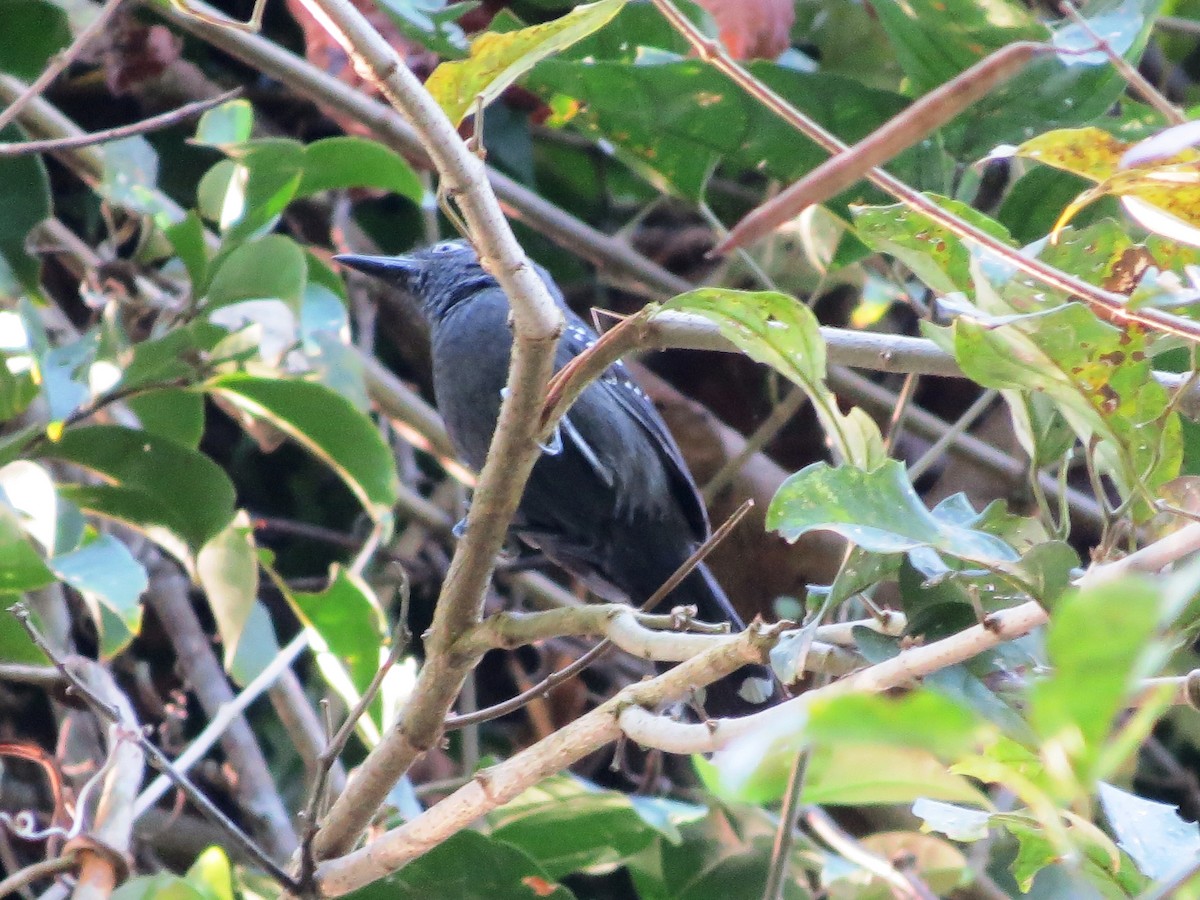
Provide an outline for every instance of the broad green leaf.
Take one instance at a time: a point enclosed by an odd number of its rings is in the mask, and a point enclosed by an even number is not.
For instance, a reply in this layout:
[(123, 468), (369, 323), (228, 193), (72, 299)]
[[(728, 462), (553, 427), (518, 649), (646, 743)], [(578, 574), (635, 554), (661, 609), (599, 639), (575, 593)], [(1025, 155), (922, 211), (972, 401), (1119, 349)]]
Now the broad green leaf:
[(479, 104), (486, 106), (498, 97), (503, 91), (540, 61), (599, 29), (619, 12), (626, 0), (600, 0), (595, 3), (580, 5), (557, 20), (506, 33), (486, 33), (472, 41), (469, 59), (442, 62), (425, 83), (427, 88), (456, 127)]
[[(602, 61), (587, 63), (554, 59), (541, 62), (523, 82), (541, 96), (556, 113), (550, 124), (568, 124), (590, 137), (608, 141), (620, 157), (660, 189), (692, 199), (702, 198), (709, 178), (718, 165), (729, 176), (756, 174), (790, 183), (825, 160), (828, 155), (706, 63), (690, 60), (634, 65)], [(754, 76), (847, 142), (857, 141), (905, 108), (909, 101), (895, 93), (868, 88), (853, 79), (819, 73), (809, 73), (773, 63), (753, 62), (747, 66)], [(942, 189), (944, 161), (939, 147), (917, 147), (889, 163), (889, 171), (921, 188)], [(867, 187), (856, 187), (844, 195), (844, 200), (880, 202), (882, 195)]]
[[(958, 237), (921, 214), (901, 204), (851, 207), (856, 236), (874, 250), (891, 255), (903, 263), (923, 282), (939, 294), (972, 291), (971, 254)], [(934, 194), (926, 194), (940, 207), (1002, 241), (1009, 243), (1007, 231), (998, 223), (964, 203)]]
[(20, 38), (0, 41), (0, 70), (29, 81), (40, 75), (50, 57), (71, 42), (71, 31), (65, 10), (57, 4), (46, 0), (6, 0), (0, 7), (0, 33)]
[(238, 651), (244, 628), (258, 597), (258, 563), (251, 524), (245, 512), (240, 510), (224, 528), (205, 543), (196, 556), (196, 570), (199, 582), (205, 592), (214, 616), (225, 653), (225, 664), (228, 669)]
[(852, 466), (833, 468), (824, 463), (813, 464), (788, 478), (779, 489), (768, 508), (767, 527), (792, 542), (811, 530), (831, 530), (869, 551), (884, 553), (904, 552), (920, 547), (929, 547), (952, 556), (999, 566), (1014, 562), (1018, 555), (1008, 544), (989, 534), (939, 519), (924, 506), (908, 479), (903, 464), (891, 459), (870, 473)]
[(182, 220), (165, 228), (164, 232), (187, 270), (191, 282), (193, 295), (198, 296), (206, 289), (208, 275), (209, 253), (205, 237), (203, 222), (194, 210), (189, 210)]
[[(989, 152), (997, 145), (1025, 140), (1032, 132), (1088, 122), (1102, 116), (1124, 91), (1125, 83), (1099, 51), (1084, 55), (1065, 52), (1036, 59), (1006, 84), (999, 85), (942, 131), (947, 145), (958, 159), (971, 159)], [(985, 5), (972, 0), (882, 0), (871, 5), (890, 37), (898, 59), (919, 95), (935, 89), (994, 51), (1018, 40), (1046, 41), (1051, 31), (1026, 7), (1012, 0), (991, 0)], [(1135, 63), (1145, 43), (1159, 5), (1158, 0), (1108, 0), (1088, 5), (1085, 13), (1091, 24), (1124, 58)], [(1066, 24), (1054, 37), (1055, 46), (1064, 51), (1095, 47), (1095, 40), (1076, 24)]]
[(138, 418), (144, 430), (192, 448), (197, 448), (204, 431), (204, 396), (197, 392), (179, 388), (165, 388), (132, 395), (124, 402)]
[(265, 138), (252, 140), (223, 148), (230, 158), (217, 163), (202, 179), (198, 189), (198, 208), (203, 216), (217, 223), (228, 239), (236, 242), (251, 236), (273, 222), (294, 198), (301, 179), (305, 147), (300, 142), (282, 138)]
[(988, 836), (990, 813), (986, 811), (923, 798), (914, 801), (912, 809), (913, 814), (922, 819), (925, 827), (939, 832), (956, 841), (965, 842), (980, 840)]
[(959, 316), (953, 327), (955, 355), (967, 376), (978, 383), (990, 387), (1044, 392), (1059, 404), (1059, 409), (1086, 446), (1094, 436), (1104, 442), (1096, 449), (1099, 463), (1116, 478), (1124, 496), (1131, 496), (1141, 483), (1151, 491), (1178, 474), (1182, 451), (1178, 414), (1163, 415), (1168, 399), (1167, 391), (1151, 377), (1144, 332), (1117, 328), (1101, 320), (1083, 304), (1068, 303), (1049, 311), (998, 322), (985, 317)]
[(166, 872), (162, 872), (154, 875), (134, 877), (124, 882), (111, 894), (112, 900), (214, 900), (207, 892), (194, 885), (187, 879)]
[(59, 497), (53, 477), (46, 467), (25, 459), (12, 461), (0, 469), (0, 497), (16, 514), (23, 530), (39, 544), (44, 555), (51, 556), (78, 548), (83, 538), (84, 523), (79, 511)]
[(145, 137), (135, 136), (105, 143), (101, 149), (103, 157), (103, 173), (97, 190), (104, 198), (121, 207), (156, 217), (162, 222), (169, 222), (180, 217), (180, 213), (158, 190), (159, 155)]
[[(910, 803), (921, 797), (986, 806), (985, 797), (965, 778), (948, 772), (945, 764), (933, 754), (918, 748), (871, 744), (847, 744), (843, 745), (819, 745), (811, 748), (803, 798), (804, 803), (845, 805), (866, 804)], [(763, 754), (761, 749), (740, 746), (736, 743), (714, 755), (711, 761), (697, 756), (693, 760), (705, 785), (721, 799), (760, 804), (776, 800), (783, 795), (796, 751), (792, 748)], [(750, 765), (738, 758), (739, 754), (748, 756)]]
[(1055, 608), (1046, 637), (1046, 646), (1053, 673), (1034, 685), (1029, 695), (1029, 720), (1047, 744), (1058, 748), (1065, 760), (1070, 760), (1084, 785), (1097, 774), (1093, 770), (1117, 715), (1138, 687), (1139, 679), (1153, 673), (1145, 670), (1158, 651), (1154, 639), (1160, 618), (1160, 592), (1153, 582), (1137, 577), (1065, 595)]
[(233, 515), (234, 489), (224, 472), (204, 455), (188, 447), (147, 432), (113, 425), (97, 425), (69, 428), (58, 442), (41, 446), (40, 455), (75, 463), (104, 478), (105, 484), (61, 485), (61, 492), (82, 507), (140, 526), (159, 526), (167, 529), (196, 550), (223, 530)]
[(15, 510), (6, 503), (0, 503), (0, 591), (6, 594), (26, 592), (44, 587), (54, 582), (55, 577), (27, 537)]
[[(0, 217), (0, 246), (22, 246), (32, 229), (51, 215), (52, 208), (48, 176), (43, 161), (36, 155), (0, 156), (0, 209), (4, 209), (4, 215)], [(26, 139), (25, 133), (14, 124), (0, 130), (0, 142), (20, 142)], [(0, 11), (0, 23), (6, 18), (6, 13)]]
[[(22, 593), (0, 589), (0, 662), (45, 665), (50, 662), (46, 655), (33, 643), (20, 621), (9, 609), (22, 600)], [(42, 623), (34, 610), (29, 610), (32, 622), (42, 635), (46, 633)], [(0, 553), (5, 548), (0, 547)]]
[(357, 410), (343, 397), (325, 386), (310, 382), (269, 379), (235, 373), (218, 377), (207, 383), (207, 390), (224, 398), (250, 414), (264, 419), (288, 434), (334, 469), (356, 495), (374, 519), (387, 515), (396, 501), (399, 484), (392, 455), (369, 418)]
[[(91, 606), (97, 625), (101, 631), (101, 656), (110, 658), (123, 649), (140, 630), (142, 614), (140, 599), (149, 584), (146, 571), (121, 541), (111, 535), (103, 534), (76, 550), (49, 558), (47, 564), (61, 580), (78, 591)], [(102, 623), (120, 623), (117, 629), (102, 628)], [(103, 616), (102, 611), (112, 615)]]
[(207, 900), (236, 900), (233, 881), (233, 870), (228, 857), (221, 847), (213, 846), (203, 851), (187, 871), (186, 880), (193, 885), (202, 889), (208, 896)]
[(825, 345), (816, 318), (808, 307), (791, 297), (777, 292), (748, 292), (711, 288), (704, 288), (680, 295), (663, 306), (661, 310), (695, 313), (715, 322), (726, 337), (752, 358), (774, 368), (806, 392), (822, 425), (833, 444), (845, 458), (866, 469), (872, 469), (886, 458), (878, 428), (861, 411), (853, 410), (848, 415), (841, 413), (835, 398), (824, 382), (826, 367)]
[(1176, 806), (1143, 798), (1104, 782), (1098, 784), (1099, 798), (1107, 821), (1121, 848), (1133, 858), (1142, 874), (1155, 879), (1167, 878), (1178, 870), (1182, 860), (1196, 858), (1200, 851), (1200, 833), (1195, 822), (1189, 822), (1182, 818)]
[(304, 148), (303, 172), (296, 197), (304, 197), (325, 190), (355, 187), (372, 187), (405, 196), (419, 205), (424, 192), (423, 185), (409, 164), (396, 152), (375, 141), (355, 136), (338, 136), (315, 141)]
[(869, 694), (846, 694), (813, 704), (809, 709), (809, 717), (803, 732), (806, 739), (815, 743), (841, 746), (853, 744), (882, 744), (924, 749), (950, 761), (969, 752), (988, 732), (987, 726), (967, 708), (931, 691), (923, 690), (898, 698)]
[(360, 900), (425, 900), (432, 897), (452, 897), (458, 900), (517, 900), (521, 898), (547, 898), (551, 900), (571, 900), (575, 895), (562, 885), (556, 884), (534, 860), (517, 848), (465, 828), (393, 874), (356, 893)]
[(244, 99), (234, 99), (204, 113), (199, 120), (194, 140), (195, 143), (214, 147), (220, 147), (242, 143), (250, 139), (253, 125), (254, 113), (251, 103)]
[(620, 865), (661, 837), (676, 843), (680, 840), (679, 826), (703, 818), (706, 808), (663, 798), (636, 797), (620, 792), (601, 789), (573, 776), (559, 775), (543, 781), (490, 814), (491, 836), (521, 849), (539, 863), (551, 878), (557, 879), (583, 869)]
[(457, 23), (457, 19), (475, 7), (474, 1), (448, 3), (444, 0), (381, 0), (378, 7), (385, 12), (404, 36), (429, 49), (443, 59), (456, 59), (466, 55), (468, 48), (468, 42), (461, 27)]
[(262, 602), (258, 601), (251, 605), (240, 634), (236, 649), (231, 658), (227, 657), (225, 665), (232, 680), (239, 686), (247, 685), (278, 657), (281, 649), (270, 614)]
[(244, 243), (216, 262), (217, 267), (212, 275), (205, 300), (207, 308), (211, 309), (244, 300), (261, 299), (278, 299), (285, 303), (295, 312), (299, 311), (306, 279), (306, 265), (304, 252), (296, 242), (282, 235), (271, 234), (257, 240)]
[[(312, 642), (318, 653), (318, 662), (333, 687), (340, 690), (339, 673), (330, 673), (329, 663), (321, 654), (331, 654), (351, 682), (355, 694), (343, 698), (351, 705), (363, 695), (379, 668), (382, 654), (389, 641), (386, 622), (371, 587), (342, 567), (336, 567), (327, 588), (321, 592), (283, 591), (299, 618), (317, 636)], [(382, 715), (380, 698), (376, 697), (371, 710), (375, 722), (380, 724)]]

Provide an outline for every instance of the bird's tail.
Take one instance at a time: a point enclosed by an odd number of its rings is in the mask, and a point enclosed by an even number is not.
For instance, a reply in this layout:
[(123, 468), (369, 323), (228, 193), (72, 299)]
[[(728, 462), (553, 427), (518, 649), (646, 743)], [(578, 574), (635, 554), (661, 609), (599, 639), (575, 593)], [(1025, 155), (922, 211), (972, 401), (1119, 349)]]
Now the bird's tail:
[[(709, 685), (697, 697), (709, 717), (740, 716), (759, 711), (782, 701), (785, 697), (781, 685), (768, 666), (748, 665)], [(696, 618), (706, 622), (728, 621), (735, 631), (743, 629), (744, 624), (708, 567), (701, 562), (658, 608), (660, 612), (679, 606), (693, 606), (697, 609)]]

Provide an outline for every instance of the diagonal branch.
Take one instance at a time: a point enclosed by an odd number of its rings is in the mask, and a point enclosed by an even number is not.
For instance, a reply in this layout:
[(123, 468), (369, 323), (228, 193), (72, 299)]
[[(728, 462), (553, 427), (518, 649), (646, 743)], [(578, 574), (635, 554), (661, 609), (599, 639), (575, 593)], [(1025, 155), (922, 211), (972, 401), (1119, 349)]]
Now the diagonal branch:
[(371, 753), (346, 791), (335, 801), (313, 845), (317, 858), (344, 851), (353, 844), (398, 779), (441, 737), (443, 721), (470, 670), (470, 662), (451, 653), (455, 641), (478, 621), (495, 560), (537, 454), (536, 428), (563, 316), (513, 236), (489, 183), (483, 162), (467, 149), (454, 127), (395, 51), (347, 0), (303, 0), (307, 9), (342, 45), (361, 74), (376, 84), (394, 107), (405, 114), (439, 173), (442, 192), (453, 198), (465, 220), (484, 266), (495, 276), (509, 297), (513, 315), (514, 339), (508, 386), (486, 464), (479, 478), (467, 524), (467, 535), (457, 548), (438, 603), (426, 647), (428, 654), (408, 706), (384, 741)]

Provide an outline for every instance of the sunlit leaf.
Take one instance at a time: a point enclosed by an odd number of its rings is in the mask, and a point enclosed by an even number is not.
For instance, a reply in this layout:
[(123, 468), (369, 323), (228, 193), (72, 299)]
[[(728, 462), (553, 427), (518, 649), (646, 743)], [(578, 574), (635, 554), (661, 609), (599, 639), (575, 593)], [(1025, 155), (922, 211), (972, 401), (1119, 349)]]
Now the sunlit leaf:
[(506, 33), (486, 33), (472, 41), (469, 59), (443, 62), (427, 80), (426, 86), (454, 124), (459, 124), (479, 102), (485, 107), (506, 88), (540, 61), (600, 28), (619, 12), (626, 0), (600, 0), (594, 3), (577, 6), (564, 16), (550, 22)]
[(333, 468), (342, 478), (374, 518), (385, 516), (396, 501), (399, 484), (392, 454), (369, 418), (352, 406), (345, 398), (323, 385), (304, 381), (263, 378), (235, 373), (214, 378), (207, 385), (208, 390), (225, 398), (252, 415), (263, 418), (289, 435)]

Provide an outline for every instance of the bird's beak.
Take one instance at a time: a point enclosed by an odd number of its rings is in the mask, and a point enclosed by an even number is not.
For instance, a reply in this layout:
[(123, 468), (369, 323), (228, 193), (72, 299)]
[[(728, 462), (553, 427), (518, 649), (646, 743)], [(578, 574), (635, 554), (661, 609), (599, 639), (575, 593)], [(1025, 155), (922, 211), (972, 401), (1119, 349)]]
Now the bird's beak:
[(344, 254), (332, 257), (339, 263), (360, 272), (406, 288), (416, 276), (425, 268), (423, 262), (417, 258), (405, 256), (384, 256)]

